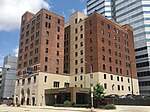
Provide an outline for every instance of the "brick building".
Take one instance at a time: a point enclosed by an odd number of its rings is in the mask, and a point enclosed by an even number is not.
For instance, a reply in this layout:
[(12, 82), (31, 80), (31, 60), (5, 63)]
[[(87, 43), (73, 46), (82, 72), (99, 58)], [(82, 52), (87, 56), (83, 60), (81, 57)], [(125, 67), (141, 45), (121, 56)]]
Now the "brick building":
[[(88, 17), (80, 12), (76, 12), (70, 16), (70, 21), (66, 23), (66, 30), (65, 34), (68, 34), (68, 30), (70, 33), (70, 46), (70, 81), (70, 86), (77, 87), (90, 88), (90, 86), (94, 86), (98, 83), (100, 83), (104, 86), (106, 94), (129, 94), (133, 93), (135, 94), (139, 94), (137, 75), (136, 69), (134, 48), (133, 29), (128, 25), (124, 25), (122, 26), (116, 23), (97, 13), (95, 13)], [(65, 39), (66, 42), (66, 36)]]
[(16, 83), (15, 98), (15, 102), (19, 102), (23, 105), (53, 105), (55, 100), (60, 99), (58, 100), (62, 102), (67, 99), (72, 101), (76, 103), (86, 103), (90, 87), (100, 83), (104, 86), (106, 94), (117, 94), (121, 95), (134, 93), (135, 94), (139, 94), (138, 83), (135, 62), (135, 57), (133, 39), (133, 29), (129, 25), (125, 25), (121, 26), (96, 13), (95, 13), (89, 17), (79, 12), (74, 13), (70, 16), (70, 20), (64, 25), (64, 18), (58, 15), (43, 9), (38, 12), (38, 13), (34, 14), (27, 12), (22, 16), (22, 21), (20, 35), (20, 41), (18, 61), (18, 73)]

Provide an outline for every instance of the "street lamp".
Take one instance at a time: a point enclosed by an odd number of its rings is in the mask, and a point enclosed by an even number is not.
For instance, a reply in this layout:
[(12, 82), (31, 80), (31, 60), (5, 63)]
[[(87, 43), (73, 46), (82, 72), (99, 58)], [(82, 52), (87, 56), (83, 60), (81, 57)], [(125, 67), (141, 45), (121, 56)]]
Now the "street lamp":
[[(94, 93), (93, 85), (91, 85), (91, 112), (94, 112), (93, 99), (93, 91)], [(90, 69), (90, 78), (93, 72), (92, 67), (92, 66), (93, 65), (89, 64), (86, 60), (85, 63), (87, 63), (89, 65)]]

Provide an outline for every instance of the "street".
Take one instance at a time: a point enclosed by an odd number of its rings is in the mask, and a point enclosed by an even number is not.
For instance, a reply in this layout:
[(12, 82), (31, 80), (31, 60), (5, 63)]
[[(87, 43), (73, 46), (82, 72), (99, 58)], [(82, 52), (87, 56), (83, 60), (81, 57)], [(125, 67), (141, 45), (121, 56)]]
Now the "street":
[[(11, 107), (4, 105), (0, 105), (0, 112), (42, 112), (40, 111), (47, 112), (61, 112), (59, 111), (64, 112), (90, 112), (90, 109), (80, 108), (75, 108), (59, 107), (43, 106), (27, 106), (15, 107)], [(150, 112), (150, 106), (117, 106), (117, 109), (115, 110), (109, 110), (95, 109), (95, 112)]]

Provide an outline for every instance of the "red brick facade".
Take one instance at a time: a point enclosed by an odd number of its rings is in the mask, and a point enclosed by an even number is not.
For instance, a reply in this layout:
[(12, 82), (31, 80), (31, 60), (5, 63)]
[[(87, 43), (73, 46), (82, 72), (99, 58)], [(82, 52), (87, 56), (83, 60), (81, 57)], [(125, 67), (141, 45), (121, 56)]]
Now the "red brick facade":
[(63, 17), (48, 11), (44, 9), (42, 9), (37, 13), (35, 15), (29, 12), (26, 12), (22, 17), (21, 29), (20, 34), (19, 57), (18, 55), (18, 68), (19, 74), (21, 74), (29, 67), (33, 69), (35, 71), (39, 70), (40, 71), (52, 73), (56, 73), (63, 74), (64, 68), (64, 19)]
[[(127, 25), (121, 26), (96, 13), (89, 17), (85, 19), (85, 60), (93, 66), (93, 72), (102, 72), (119, 75), (122, 76), (130, 77), (130, 75), (131, 73), (134, 78), (137, 78), (136, 68), (135, 61), (134, 45), (133, 34), (133, 29), (129, 26)], [(90, 71), (89, 66), (90, 65), (86, 64), (86, 73), (89, 73)]]

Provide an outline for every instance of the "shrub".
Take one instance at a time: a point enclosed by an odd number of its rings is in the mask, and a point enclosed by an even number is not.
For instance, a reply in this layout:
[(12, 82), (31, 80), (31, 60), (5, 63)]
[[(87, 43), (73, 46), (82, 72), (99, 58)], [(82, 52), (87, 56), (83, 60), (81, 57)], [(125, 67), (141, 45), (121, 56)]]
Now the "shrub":
[(85, 108), (89, 108), (90, 107), (89, 104), (77, 104), (72, 107), (78, 107)]
[(75, 102), (71, 102), (72, 106), (76, 105), (75, 104)]
[(64, 107), (64, 104), (54, 104), (54, 107)]
[(73, 104), (69, 101), (65, 101), (63, 105), (65, 106), (63, 107), (71, 107), (72, 105)]
[(109, 104), (105, 106), (104, 105), (104, 109), (116, 109), (116, 106), (113, 104)]

